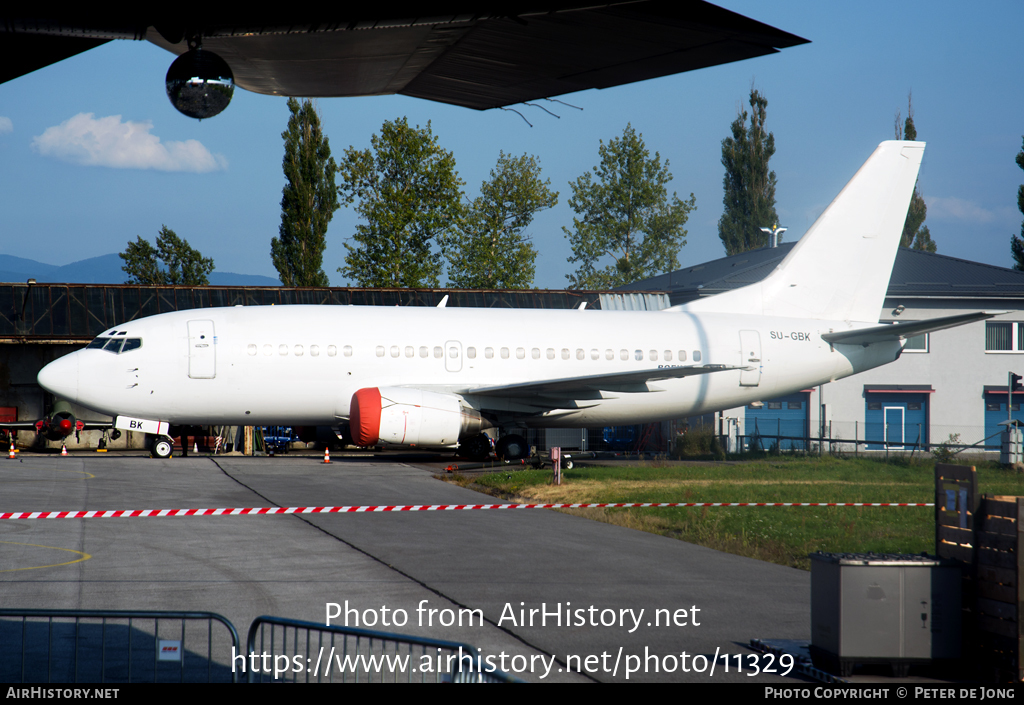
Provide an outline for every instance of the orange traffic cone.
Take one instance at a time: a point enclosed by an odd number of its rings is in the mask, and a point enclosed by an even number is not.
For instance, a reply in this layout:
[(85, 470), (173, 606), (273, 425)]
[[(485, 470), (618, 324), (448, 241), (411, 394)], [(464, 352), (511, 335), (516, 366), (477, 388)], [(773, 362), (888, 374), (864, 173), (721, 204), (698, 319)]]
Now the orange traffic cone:
[(62, 447), (61, 454), (63, 456), (67, 456), (68, 454), (66, 446), (66, 444), (62, 443)]
[(9, 454), (9, 459), (16, 459), (16, 455), (15, 446), (13, 440), (12, 440), (10, 445)]
[(329, 449), (330, 448), (325, 448), (325, 453), (323, 461), (323, 464), (330, 464)]

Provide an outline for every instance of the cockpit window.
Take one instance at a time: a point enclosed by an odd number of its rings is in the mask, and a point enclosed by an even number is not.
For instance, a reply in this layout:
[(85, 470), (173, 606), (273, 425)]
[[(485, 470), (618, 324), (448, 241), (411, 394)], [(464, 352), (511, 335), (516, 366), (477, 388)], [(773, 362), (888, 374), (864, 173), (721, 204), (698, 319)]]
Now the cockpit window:
[(116, 354), (124, 353), (142, 347), (142, 342), (141, 338), (126, 338), (98, 337), (89, 343), (86, 349), (101, 349)]

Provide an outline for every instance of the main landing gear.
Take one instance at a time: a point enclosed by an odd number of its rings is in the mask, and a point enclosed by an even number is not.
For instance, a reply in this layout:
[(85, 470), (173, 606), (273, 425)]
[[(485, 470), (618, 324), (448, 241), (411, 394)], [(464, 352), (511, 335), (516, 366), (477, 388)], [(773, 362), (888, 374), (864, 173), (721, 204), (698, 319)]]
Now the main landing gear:
[(526, 458), (529, 454), (530, 449), (525, 438), (517, 434), (511, 434), (500, 437), (496, 445), (496, 455), (499, 460), (510, 461)]

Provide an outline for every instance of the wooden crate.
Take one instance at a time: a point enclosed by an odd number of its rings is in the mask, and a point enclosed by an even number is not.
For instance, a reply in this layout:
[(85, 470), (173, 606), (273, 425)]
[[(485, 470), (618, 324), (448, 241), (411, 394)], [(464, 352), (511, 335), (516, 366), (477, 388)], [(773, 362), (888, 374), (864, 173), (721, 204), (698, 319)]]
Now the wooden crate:
[(1024, 515), (1024, 498), (979, 494), (975, 469), (971, 467), (937, 464), (935, 472), (936, 485), (936, 556), (961, 564), (963, 578), (964, 654), (975, 654), (978, 677), (1000, 681), (1019, 681), (1024, 679), (1020, 655), (1024, 644), (1022, 637), (1020, 608), (1022, 597), (1020, 578), (1023, 568), (1020, 551), (1022, 519)]

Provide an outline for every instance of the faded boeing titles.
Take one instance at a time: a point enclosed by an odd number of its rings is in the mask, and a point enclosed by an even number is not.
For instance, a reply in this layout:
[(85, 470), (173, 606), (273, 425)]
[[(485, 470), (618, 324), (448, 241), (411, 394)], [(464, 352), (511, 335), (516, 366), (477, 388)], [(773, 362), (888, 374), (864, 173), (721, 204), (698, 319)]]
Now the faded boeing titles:
[(541, 603), (539, 607), (528, 607), (521, 601), (518, 608), (506, 602), (497, 626), (522, 627), (574, 627), (591, 626), (628, 628), (628, 632), (632, 633), (645, 624), (650, 627), (673, 626), (677, 627), (700, 626), (698, 619), (700, 608), (693, 606), (689, 608), (667, 609), (652, 609), (645, 622), (645, 609), (621, 608), (601, 608), (593, 605), (573, 608), (570, 602), (553, 604)]

